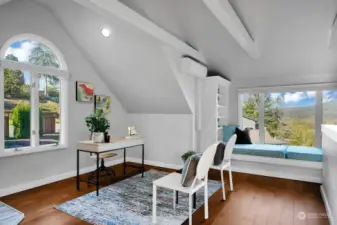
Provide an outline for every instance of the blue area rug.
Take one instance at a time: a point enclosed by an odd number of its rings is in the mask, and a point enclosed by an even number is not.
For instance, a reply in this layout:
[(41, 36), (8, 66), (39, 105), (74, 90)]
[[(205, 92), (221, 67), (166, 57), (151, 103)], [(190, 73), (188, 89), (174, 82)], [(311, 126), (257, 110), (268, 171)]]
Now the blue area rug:
[(1, 202), (0, 203), (0, 225), (18, 225), (24, 218), (24, 214), (9, 206)]
[[(152, 224), (152, 186), (153, 180), (156, 180), (168, 174), (165, 172), (151, 170), (144, 173), (144, 179), (140, 174), (104, 188), (100, 189), (100, 195), (98, 198), (95, 191), (57, 206), (56, 209), (95, 225), (147, 225)], [(181, 225), (188, 217), (188, 195), (179, 192), (179, 203), (176, 207), (176, 210), (173, 210), (173, 194), (172, 190), (158, 188), (157, 193), (157, 219), (159, 224), (164, 225)], [(221, 186), (220, 182), (210, 180), (208, 184), (209, 197), (213, 195)], [(204, 204), (204, 190), (202, 189), (197, 192), (197, 200), (196, 204), (198, 208)]]

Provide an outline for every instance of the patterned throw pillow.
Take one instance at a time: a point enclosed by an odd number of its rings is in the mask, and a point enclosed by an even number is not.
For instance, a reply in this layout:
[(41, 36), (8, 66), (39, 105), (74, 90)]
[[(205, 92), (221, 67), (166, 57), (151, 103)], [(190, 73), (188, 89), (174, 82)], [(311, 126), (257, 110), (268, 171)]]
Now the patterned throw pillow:
[(182, 173), (181, 185), (184, 187), (190, 187), (192, 184), (196, 176), (196, 172), (197, 166), (201, 156), (200, 154), (196, 154), (191, 156), (186, 161), (183, 168)]

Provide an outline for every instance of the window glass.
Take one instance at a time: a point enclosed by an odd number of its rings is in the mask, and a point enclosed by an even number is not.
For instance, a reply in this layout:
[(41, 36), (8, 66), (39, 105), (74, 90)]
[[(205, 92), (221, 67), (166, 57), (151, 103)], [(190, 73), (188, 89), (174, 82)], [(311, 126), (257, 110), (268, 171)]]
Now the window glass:
[(60, 81), (57, 77), (46, 74), (39, 74), (39, 98), (40, 120), (39, 118), (40, 124), (40, 145), (58, 144), (60, 135), (60, 92), (61, 90), (60, 85)]
[(259, 104), (260, 106), (259, 94), (243, 94), (241, 95), (242, 101), (242, 115), (241, 122), (242, 120), (241, 128), (250, 130), (249, 132), (251, 140), (254, 143), (260, 143), (259, 136), (259, 122), (258, 124), (259, 118)]
[(323, 124), (330, 124), (337, 125), (337, 90), (325, 90), (327, 91), (323, 91)]
[(264, 111), (265, 133), (265, 144), (278, 144), (302, 146), (315, 146), (315, 101), (316, 91), (308, 91), (306, 92), (290, 92), (268, 93), (265, 96)]
[(19, 150), (20, 148), (27, 147), (31, 146), (30, 115), (31, 107), (30, 100), (31, 74), (28, 72), (18, 70), (4, 69), (4, 137), (5, 141), (4, 145), (5, 149), (15, 149)]
[(59, 60), (50, 48), (43, 44), (35, 41), (29, 40), (23, 40), (12, 43), (11, 45), (7, 50), (5, 55), (6, 59), (15, 61), (19, 62), (30, 63), (39, 66), (55, 68), (57, 69), (60, 68), (60, 64)]

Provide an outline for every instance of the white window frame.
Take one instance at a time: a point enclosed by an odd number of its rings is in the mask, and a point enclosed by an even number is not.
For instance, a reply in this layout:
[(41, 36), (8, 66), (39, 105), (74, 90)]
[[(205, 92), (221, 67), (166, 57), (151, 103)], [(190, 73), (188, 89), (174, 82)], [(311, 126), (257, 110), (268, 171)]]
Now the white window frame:
[[(1, 49), (0, 56), (0, 124), (3, 124), (0, 128), (0, 143), (3, 147), (0, 150), (0, 158), (25, 154), (63, 149), (68, 148), (68, 131), (69, 87), (69, 80), (70, 76), (63, 56), (57, 48), (52, 43), (45, 39), (36, 35), (28, 34), (22, 34), (14, 37), (8, 40)], [(5, 149), (4, 146), (5, 142), (4, 131), (4, 69), (8, 69), (24, 71), (30, 73), (31, 94), (30, 101), (32, 106), (31, 109), (31, 146), (18, 149), (19, 150), (11, 149)], [(57, 77), (60, 81), (60, 85), (61, 89), (60, 94), (60, 139), (59, 144), (39, 145), (39, 74), (48, 74)], [(50, 48), (58, 58), (61, 65), (61, 69), (42, 67), (27, 63), (10, 61), (5, 59), (5, 54), (10, 45), (15, 42), (22, 40), (32, 40), (44, 44)]]
[(263, 104), (260, 104), (259, 111), (259, 123), (260, 143), (264, 144), (265, 139), (264, 137), (265, 133), (264, 128), (264, 95), (268, 93), (289, 92), (315, 91), (316, 91), (315, 104), (315, 139), (316, 147), (322, 147), (322, 134), (321, 127), (323, 119), (323, 104), (322, 99), (323, 91), (328, 90), (337, 90), (337, 83), (320, 83), (318, 84), (295, 85), (287, 86), (260, 87), (252, 88), (248, 88), (238, 89), (239, 100), (238, 107), (239, 116), (238, 121), (238, 125), (242, 127), (243, 103), (241, 96), (243, 94), (260, 94), (260, 99)]

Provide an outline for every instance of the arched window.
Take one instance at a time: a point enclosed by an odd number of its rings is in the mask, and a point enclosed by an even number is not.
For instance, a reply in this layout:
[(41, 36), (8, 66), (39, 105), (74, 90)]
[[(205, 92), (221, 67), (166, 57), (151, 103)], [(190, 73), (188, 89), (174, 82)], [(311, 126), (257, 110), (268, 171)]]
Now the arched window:
[(0, 152), (0, 156), (3, 156), (55, 149), (64, 148), (67, 144), (67, 136), (66, 131), (67, 116), (66, 107), (67, 109), (68, 79), (69, 75), (67, 71), (67, 67), (62, 55), (56, 47), (49, 41), (36, 35), (27, 34), (17, 36), (7, 41), (3, 46), (0, 53), (1, 59), (0, 98), (4, 103), (0, 110), (0, 121), (4, 128), (0, 130), (0, 141), (4, 148), (4, 152)]

